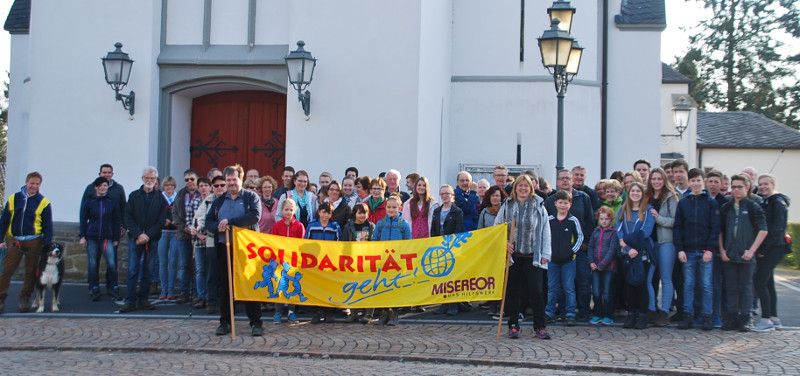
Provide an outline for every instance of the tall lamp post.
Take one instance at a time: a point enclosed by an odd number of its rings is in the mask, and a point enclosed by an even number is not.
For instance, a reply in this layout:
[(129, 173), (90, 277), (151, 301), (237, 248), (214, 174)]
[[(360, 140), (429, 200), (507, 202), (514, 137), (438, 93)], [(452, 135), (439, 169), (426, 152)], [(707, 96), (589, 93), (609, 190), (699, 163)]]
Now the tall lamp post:
[[(564, 169), (563, 151), (564, 137), (563, 133), (564, 101), (568, 85), (577, 73), (579, 68), (583, 49), (569, 33), (572, 23), (572, 16), (576, 10), (571, 7), (567, 1), (555, 1), (552, 7), (547, 9), (551, 19), (551, 28), (543, 33), (538, 42), (544, 67), (553, 75), (558, 101), (557, 146), (557, 157), (556, 172)], [(562, 24), (559, 15), (566, 18), (568, 16), (569, 24)]]

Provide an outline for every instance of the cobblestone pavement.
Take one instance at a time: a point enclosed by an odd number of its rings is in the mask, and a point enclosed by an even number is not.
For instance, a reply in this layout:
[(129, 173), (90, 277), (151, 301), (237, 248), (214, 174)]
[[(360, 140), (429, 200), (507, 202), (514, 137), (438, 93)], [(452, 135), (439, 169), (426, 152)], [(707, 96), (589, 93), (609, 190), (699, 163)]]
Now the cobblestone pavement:
[[(219, 375), (223, 374), (282, 375), (380, 374), (385, 375), (459, 375), (468, 374), (494, 376), (543, 374), (559, 376), (584, 375), (590, 372), (578, 370), (540, 370), (524, 367), (489, 366), (452, 363), (431, 363), (312, 357), (227, 355), (223, 354), (198, 356), (188, 353), (112, 352), (76, 351), (14, 351), (6, 352), (0, 362), (5, 374), (30, 374), (30, 364), (37, 364), (36, 371), (47, 375), (104, 374), (124, 375), (145, 373), (149, 370), (157, 370), (157, 375)], [(613, 375), (605, 372), (591, 372), (592, 375)], [(22, 363), (23, 358), (28, 364)]]
[[(200, 372), (206, 359), (233, 357), (242, 361), (226, 362), (225, 373), (260, 368), (259, 359), (280, 357), (270, 367), (278, 367), (280, 373), (292, 370), (284, 362), (307, 367), (313, 373), (337, 373), (335, 367), (348, 365), (350, 360), (362, 367), (378, 367), (382, 371), (394, 366), (403, 367), (411, 362), (419, 364), (424, 373), (445, 374), (485, 372), (475, 366), (486, 367), (487, 374), (515, 372), (513, 367), (535, 368), (544, 373), (580, 371), (649, 374), (800, 374), (797, 360), (800, 355), (800, 330), (787, 330), (764, 333), (747, 333), (692, 330), (680, 331), (674, 327), (625, 330), (620, 327), (564, 326), (556, 325), (549, 328), (553, 339), (547, 342), (533, 338), (530, 326), (523, 327), (521, 340), (496, 339), (496, 325), (402, 324), (396, 327), (339, 323), (314, 325), (305, 323), (296, 325), (265, 323), (264, 337), (251, 337), (246, 323), (238, 320), (236, 341), (229, 336), (214, 336), (217, 321), (196, 319), (86, 318), (29, 317), (0, 317), (0, 351), (15, 351), (2, 356), (2, 363), (17, 363), (6, 359), (8, 354), (35, 354), (34, 359), (48, 356), (43, 350), (59, 350), (58, 356), (48, 357), (48, 361), (60, 361), (66, 367), (96, 367), (107, 370), (105, 361), (113, 362), (115, 375), (118, 362), (123, 370), (139, 365), (161, 371), (175, 370), (176, 374)], [(315, 365), (304, 362), (304, 357), (326, 361)], [(66, 359), (76, 351), (81, 361)], [(126, 353), (104, 358), (100, 355)]]

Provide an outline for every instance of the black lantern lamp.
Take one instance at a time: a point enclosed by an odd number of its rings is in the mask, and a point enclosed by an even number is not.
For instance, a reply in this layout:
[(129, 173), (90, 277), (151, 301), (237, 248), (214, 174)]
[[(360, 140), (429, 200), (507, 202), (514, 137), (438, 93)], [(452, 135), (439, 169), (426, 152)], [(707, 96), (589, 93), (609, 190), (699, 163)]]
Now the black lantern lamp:
[(316, 59), (307, 51), (303, 49), (305, 42), (301, 40), (296, 43), (298, 47), (295, 51), (291, 51), (285, 58), (289, 81), (298, 94), (298, 99), (301, 103), (307, 121), (310, 113), (310, 92), (305, 90), (312, 80), (316, 63)]
[(572, 20), (575, 13), (576, 9), (572, 7), (569, 1), (555, 0), (551, 7), (546, 10), (548, 14), (552, 23), (553, 20), (557, 18), (561, 21), (559, 25), (560, 30), (566, 31), (567, 33), (571, 33)]
[(129, 55), (121, 50), (122, 44), (118, 42), (115, 45), (116, 49), (110, 52), (102, 59), (105, 75), (105, 79), (115, 92), (117, 101), (122, 101), (123, 107), (128, 110), (132, 119), (135, 111), (135, 94), (132, 90), (128, 95), (121, 94), (120, 92), (128, 83), (133, 62), (130, 58)]

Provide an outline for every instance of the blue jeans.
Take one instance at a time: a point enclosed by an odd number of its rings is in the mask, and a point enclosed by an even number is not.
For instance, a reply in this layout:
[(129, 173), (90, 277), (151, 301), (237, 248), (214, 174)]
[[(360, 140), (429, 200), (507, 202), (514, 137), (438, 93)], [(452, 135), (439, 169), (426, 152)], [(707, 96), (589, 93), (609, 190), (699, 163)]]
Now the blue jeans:
[(577, 294), (577, 307), (581, 315), (589, 315), (591, 311), (590, 306), (592, 291), (591, 282), (592, 284), (592, 275), (588, 260), (588, 252), (580, 250), (576, 254), (576, 273), (575, 286)]
[(545, 314), (551, 317), (555, 317), (556, 305), (563, 287), (566, 303), (565, 311), (567, 317), (575, 317), (576, 304), (575, 283), (576, 267), (576, 259), (562, 265), (558, 265), (554, 263), (548, 263), (547, 276), (548, 274), (548, 296)]
[(615, 273), (608, 271), (592, 271), (592, 285), (594, 304), (594, 316), (605, 318), (613, 318), (615, 303), (614, 289)]
[(683, 265), (684, 275), (684, 313), (690, 315), (694, 314), (694, 297), (696, 280), (696, 270), (700, 271), (700, 285), (702, 289), (702, 315), (712, 315), (712, 305), (713, 289), (712, 282), (713, 260), (706, 262), (703, 261), (703, 252), (686, 252), (687, 262)]
[[(128, 293), (126, 301), (131, 304), (137, 304), (137, 298), (140, 303), (148, 300), (148, 292), (152, 278), (152, 274), (149, 267), (149, 259), (153, 256), (153, 251), (157, 249), (158, 245), (158, 241), (151, 241), (145, 245), (136, 245), (132, 238), (129, 244), (127, 287)], [(141, 282), (137, 288), (137, 284), (141, 273)]]
[(218, 271), (216, 251), (216, 247), (197, 247), (195, 253), (196, 279), (197, 291), (199, 297), (206, 300), (208, 304), (216, 304), (219, 292)]
[(193, 245), (191, 239), (187, 240), (177, 241), (178, 245), (179, 271), (180, 287), (180, 291), (185, 294), (191, 296), (193, 292), (190, 285), (191, 278), (193, 278), (191, 265), (193, 253)]
[(659, 243), (656, 245), (657, 253), (657, 259), (661, 282), (661, 310), (669, 313), (674, 295), (674, 287), (672, 279), (673, 270), (677, 257), (676, 249), (673, 243)]
[(159, 273), (162, 291), (161, 295), (172, 296), (176, 278), (180, 243), (176, 239), (177, 234), (176, 230), (162, 230), (162, 235), (158, 243)]
[(118, 275), (116, 263), (116, 251), (112, 241), (108, 239), (86, 238), (87, 243), (88, 271), (88, 280), (89, 288), (99, 287), (99, 262), (101, 257), (104, 257), (106, 262), (106, 286), (108, 290), (118, 286)]

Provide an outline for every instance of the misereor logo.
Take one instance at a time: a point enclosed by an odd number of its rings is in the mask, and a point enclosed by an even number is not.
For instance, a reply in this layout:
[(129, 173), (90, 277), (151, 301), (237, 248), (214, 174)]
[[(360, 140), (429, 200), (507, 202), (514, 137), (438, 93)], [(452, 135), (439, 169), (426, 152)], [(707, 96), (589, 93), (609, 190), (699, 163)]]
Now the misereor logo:
[(270, 235), (237, 228), (233, 232), (234, 294), (237, 300), (256, 301), (349, 308), (372, 308), (410, 306), (477, 300), (498, 300), (502, 298), (502, 283), (506, 257), (506, 224), (490, 228), (440, 237), (401, 241), (365, 242), (340, 242), (297, 239)]

